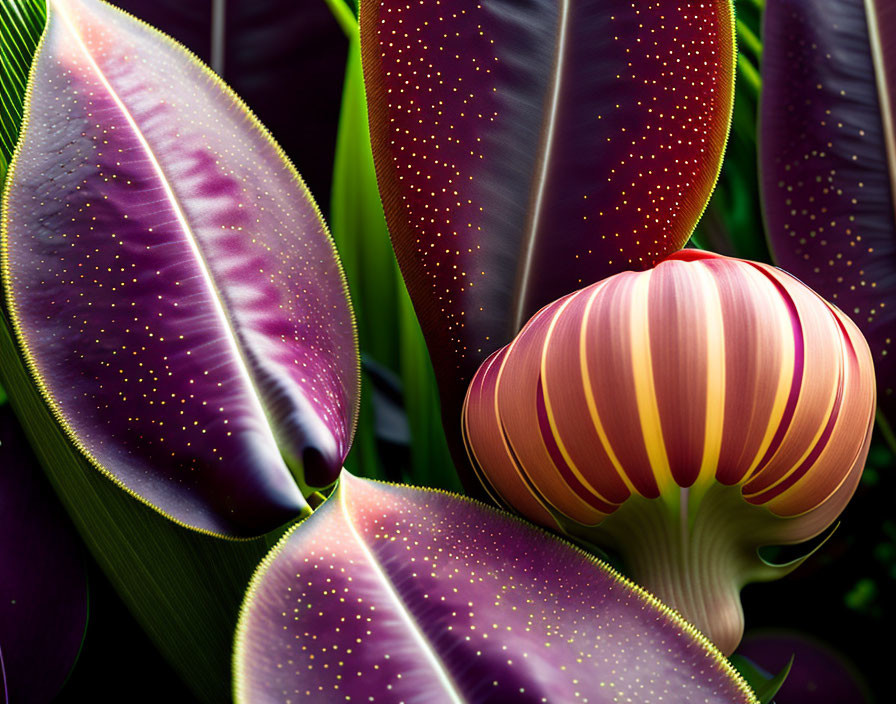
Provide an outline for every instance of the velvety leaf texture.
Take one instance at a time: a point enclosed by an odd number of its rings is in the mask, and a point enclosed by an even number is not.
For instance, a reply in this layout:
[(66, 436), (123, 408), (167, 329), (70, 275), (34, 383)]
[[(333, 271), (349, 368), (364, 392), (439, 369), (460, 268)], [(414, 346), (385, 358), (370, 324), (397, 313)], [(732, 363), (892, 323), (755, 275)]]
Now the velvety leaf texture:
[(113, 4), (129, 12), (183, 43), (222, 77), (251, 108), (298, 167), (315, 198), (322, 206), (329, 202), (331, 173), (346, 53), (346, 39), (323, 0), (114, 0)]
[(896, 416), (896, 357), (892, 343), (896, 312), (896, 218), (893, 211), (896, 206), (896, 122), (893, 111), (896, 98), (896, 5), (885, 1), (823, 0), (816, 2), (768, 0), (764, 20), (763, 86), (760, 117), (760, 151), (763, 201), (768, 234), (776, 262), (844, 310), (862, 330), (871, 345), (877, 374), (879, 403), (892, 421)]
[(490, 0), (459, 3), (370, 2), (361, 5), (362, 48), (377, 176), (395, 251), (422, 324), (439, 378), (448, 427), (454, 432), (465, 387), (485, 356), (510, 340), (534, 312), (560, 296), (621, 270), (647, 268), (685, 243), (702, 211), (717, 177), (731, 114), (734, 52), (732, 10), (728, 0), (689, 2), (600, 0), (591, 2)]
[(756, 702), (745, 684), (709, 642), (667, 608), (591, 556), (510, 515), (449, 493), (382, 484), (344, 474), (333, 497), (276, 545), (251, 582), (238, 628), (235, 655), (236, 698), (242, 702), (329, 701), (420, 702), (603, 702), (607, 701), (672, 702)]
[(176, 43), (121, 12), (95, 0), (54, 0), (32, 73), (21, 144), (11, 167), (3, 211), (3, 259), (7, 304), (35, 378), (71, 438), (99, 468), (127, 490), (180, 523), (215, 534), (257, 536), (307, 509), (302, 493), (334, 482), (349, 446), (356, 412), (359, 373), (353, 321), (340, 266), (320, 214), (298, 175), (264, 129), (229, 89)]
[(71, 525), (29, 448), (9, 405), (0, 408), (0, 672), (0, 701), (41, 703), (51, 701), (63, 684), (79, 653), (87, 620), (87, 578), (79, 546)]

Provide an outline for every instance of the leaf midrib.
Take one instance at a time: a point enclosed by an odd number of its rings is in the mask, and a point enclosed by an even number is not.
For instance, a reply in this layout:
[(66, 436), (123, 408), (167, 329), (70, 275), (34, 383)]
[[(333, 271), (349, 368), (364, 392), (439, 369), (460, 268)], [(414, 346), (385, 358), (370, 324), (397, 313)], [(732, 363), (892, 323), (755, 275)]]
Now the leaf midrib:
[(530, 215), (522, 241), (523, 259), (514, 298), (515, 306), (512, 324), (511, 337), (521, 329), (527, 315), (527, 293), (534, 263), (535, 246), (540, 226), (542, 208), (555, 138), (555, 132), (564, 64), (567, 32), (571, 0), (561, 0), (552, 80), (550, 88), (550, 97), (545, 110), (545, 116), (537, 159), (538, 172), (534, 182), (529, 209)]
[[(60, 3), (50, 0), (48, 4), (47, 25), (51, 22), (50, 10), (58, 11), (63, 23), (83, 53), (88, 62), (120, 111), (146, 154), (161, 184), (170, 205), (195, 257), (203, 279), (210, 290), (214, 308), (219, 318), (227, 340), (233, 351), (233, 357), (248, 387), (252, 390), (250, 402), (254, 406), (258, 417), (265, 419), (264, 427), (274, 448), (280, 449), (274, 433), (272, 420), (261, 403), (261, 395), (250, 370), (250, 366), (240, 345), (235, 326), (223, 304), (222, 296), (216, 285), (209, 266), (199, 245), (197, 237), (189, 223), (179, 200), (160, 163), (133, 116), (106, 77), (86, 45), (75, 24)], [(284, 468), (288, 471), (284, 461)]]
[(347, 505), (346, 498), (346, 491), (342, 485), (346, 481), (344, 476), (337, 490), (339, 494), (338, 506), (351, 533), (371, 567), (377, 579), (382, 585), (385, 592), (394, 604), (396, 611), (407, 627), (412, 637), (419, 645), (421, 651), (429, 662), (443, 686), (445, 692), (454, 704), (464, 704), (466, 700), (458, 691), (445, 664), (435, 650), (432, 644), (411, 616), (404, 602), (387, 575), (379, 561), (369, 548), (352, 521), (352, 514)]
[(881, 34), (877, 14), (876, 0), (864, 0), (870, 47), (878, 95), (884, 138), (892, 208), (896, 219), (896, 126), (894, 122), (893, 106), (887, 84), (887, 77), (881, 41)]

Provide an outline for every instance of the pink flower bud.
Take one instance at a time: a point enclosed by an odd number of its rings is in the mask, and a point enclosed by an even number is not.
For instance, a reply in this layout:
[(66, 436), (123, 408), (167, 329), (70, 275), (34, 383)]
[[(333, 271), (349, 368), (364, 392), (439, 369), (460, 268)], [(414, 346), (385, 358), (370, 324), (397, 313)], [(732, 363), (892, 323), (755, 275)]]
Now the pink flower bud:
[(777, 578), (796, 565), (771, 566), (758, 557), (760, 545), (798, 543), (818, 534), (833, 522), (855, 490), (866, 458), (875, 410), (874, 374), (870, 352), (861, 332), (846, 316), (793, 277), (771, 266), (684, 249), (647, 271), (620, 273), (558, 300), (536, 313), (513, 342), (487, 358), (469, 386), (462, 422), (469, 455), (483, 483), (496, 498), (543, 525), (619, 553), (634, 578), (702, 629), (726, 654), (734, 650), (744, 630), (738, 590), (748, 582)]

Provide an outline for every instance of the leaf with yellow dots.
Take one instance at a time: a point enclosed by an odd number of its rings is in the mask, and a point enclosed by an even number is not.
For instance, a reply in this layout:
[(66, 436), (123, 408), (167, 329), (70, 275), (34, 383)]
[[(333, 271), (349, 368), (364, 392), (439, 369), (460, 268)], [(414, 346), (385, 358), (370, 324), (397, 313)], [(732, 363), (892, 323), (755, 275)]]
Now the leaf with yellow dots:
[(891, 423), (896, 420), (896, 352), (893, 343), (896, 320), (896, 101), (896, 4), (882, 0), (768, 0), (765, 11), (759, 136), (762, 196), (768, 236), (776, 263), (793, 273), (851, 317), (866, 336), (874, 357), (878, 387), (878, 404)]
[[(358, 428), (345, 467), (357, 475), (380, 479), (390, 479), (454, 490), (460, 487), (442, 425), (438, 392), (426, 345), (392, 249), (377, 186), (371, 146), (357, 22), (346, 0), (328, 0), (329, 5), (350, 39), (336, 152), (333, 167), (333, 195), (330, 224), (352, 294), (362, 356), (362, 389)], [(378, 366), (399, 375), (401, 384), (391, 396), (386, 376), (376, 370)], [(402, 417), (382, 412), (391, 397), (404, 403)], [(410, 434), (406, 441), (401, 436), (403, 416)], [(399, 448), (397, 452), (379, 453), (383, 447)]]
[(2, 256), (7, 308), (35, 379), (69, 437), (102, 472), (130, 493), (183, 525), (220, 536), (259, 535), (308, 510), (303, 495), (334, 482), (350, 444), (357, 404), (359, 370), (353, 320), (340, 264), (320, 214), (299, 176), (267, 132), (232, 91), (182, 47), (146, 25), (97, 0), (51, 0), (46, 27), (32, 68), (20, 145), (11, 165), (3, 202)]
[(259, 561), (287, 527), (252, 540), (226, 540), (180, 526), (103, 477), (71, 442), (45, 402), (16, 348), (14, 335), (5, 312), (0, 309), (0, 380), (21, 422), (21, 427), (85, 544), (122, 599), (164, 655), (195, 693), (197, 701), (215, 703), (228, 700), (232, 636), (245, 587)]
[(588, 554), (510, 515), (456, 495), (364, 480), (344, 472), (335, 494), (309, 518), (285, 536), (262, 563), (249, 586), (237, 630), (234, 661), (235, 697), (238, 702), (316, 701), (539, 702), (625, 701), (654, 702), (757, 703), (753, 694), (716, 648), (671, 610)]
[[(182, 43), (221, 77), (248, 105), (298, 167), (318, 203), (328, 203), (346, 48), (345, 37), (323, 0), (112, 0), (112, 4), (132, 14)], [(308, 97), (313, 95), (313, 108)]]
[(622, 270), (646, 268), (685, 244), (704, 208), (718, 174), (732, 110), (734, 64), (733, 15), (729, 0), (690, 2), (603, 0), (595, 2), (490, 0), (464, 4), (366, 0), (361, 3), (361, 35), (373, 148), (379, 185), (395, 250), (424, 331), (438, 376), (447, 426), (455, 433), (466, 384), (487, 355), (510, 340), (537, 309), (574, 290)]

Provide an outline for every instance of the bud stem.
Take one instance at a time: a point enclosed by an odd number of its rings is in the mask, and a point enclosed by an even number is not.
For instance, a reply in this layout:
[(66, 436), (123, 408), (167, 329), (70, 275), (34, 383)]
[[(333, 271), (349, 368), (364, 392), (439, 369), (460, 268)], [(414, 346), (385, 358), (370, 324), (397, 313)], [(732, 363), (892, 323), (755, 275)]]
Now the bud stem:
[(614, 550), (621, 556), (630, 576), (697, 627), (726, 655), (735, 650), (743, 634), (744, 617), (738, 592), (756, 570), (766, 567), (758, 556), (753, 525), (769, 519), (766, 509), (748, 504), (742, 497), (739, 488), (715, 485), (695, 496), (686, 488), (679, 489), (678, 502), (633, 496), (598, 527), (579, 529), (579, 536), (594, 544)]

